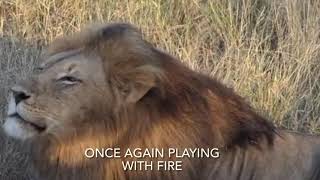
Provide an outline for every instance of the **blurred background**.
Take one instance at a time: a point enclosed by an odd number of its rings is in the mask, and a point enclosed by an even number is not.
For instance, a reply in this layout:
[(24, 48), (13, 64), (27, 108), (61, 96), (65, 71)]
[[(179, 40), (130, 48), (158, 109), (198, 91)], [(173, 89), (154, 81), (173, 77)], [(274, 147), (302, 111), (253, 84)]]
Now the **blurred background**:
[(245, 97), (250, 104), (262, 114), (274, 122), (277, 126), (312, 133), (320, 132), (320, 0), (314, 0), (150, 0), (94, 0), (0, 0), (0, 120), (4, 114), (6, 107), (8, 87), (15, 83), (18, 78), (23, 77), (31, 73), (38, 60), (41, 50), (57, 36), (71, 33), (92, 22), (130, 22), (140, 28), (148, 40), (158, 47), (174, 55), (194, 70), (202, 72), (223, 81), (227, 86), (234, 88), (236, 92)]

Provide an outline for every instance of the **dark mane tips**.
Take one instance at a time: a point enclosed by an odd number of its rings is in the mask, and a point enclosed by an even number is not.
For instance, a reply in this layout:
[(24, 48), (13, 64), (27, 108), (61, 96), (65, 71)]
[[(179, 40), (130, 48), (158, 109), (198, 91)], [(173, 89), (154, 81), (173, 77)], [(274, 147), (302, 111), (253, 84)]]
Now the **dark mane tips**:
[[(248, 103), (241, 97), (236, 94), (232, 89), (227, 87), (218, 81), (205, 75), (193, 71), (171, 56), (159, 51), (162, 62), (162, 67), (165, 73), (166, 78), (162, 85), (165, 92), (163, 93), (166, 97), (161, 106), (163, 112), (171, 112), (179, 116), (183, 113), (190, 112), (190, 116), (197, 119), (192, 119), (195, 121), (207, 125), (207, 127), (203, 127), (204, 132), (208, 132), (206, 128), (212, 127), (212, 134), (207, 134), (214, 136), (220, 134), (223, 138), (217, 141), (222, 141), (223, 146), (235, 146), (258, 145), (265, 141), (268, 145), (272, 145), (276, 131), (272, 122), (264, 118), (254, 111)], [(216, 140), (216, 138), (212, 136), (211, 140)]]

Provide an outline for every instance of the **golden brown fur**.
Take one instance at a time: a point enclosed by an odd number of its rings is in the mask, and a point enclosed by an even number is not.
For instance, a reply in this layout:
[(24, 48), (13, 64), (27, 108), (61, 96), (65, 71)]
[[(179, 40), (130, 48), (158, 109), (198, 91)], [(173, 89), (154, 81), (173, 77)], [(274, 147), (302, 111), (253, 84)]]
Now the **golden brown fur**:
[[(44, 57), (43, 70), (31, 80), (21, 82), (26, 89), (35, 89), (33, 93), (38, 95), (35, 101), (38, 109), (32, 110), (40, 113), (36, 116), (45, 117), (49, 116), (56, 121), (45, 120), (45, 126), (54, 127), (36, 135), (32, 134), (23, 142), (30, 148), (35, 170), (40, 178), (51, 179), (109, 179), (172, 179), (176, 180), (205, 179), (293, 179), (291, 171), (297, 170), (301, 172), (294, 175), (299, 179), (318, 178), (318, 162), (309, 160), (315, 157), (318, 161), (318, 139), (302, 137), (277, 130), (271, 123), (253, 111), (247, 103), (230, 89), (213, 79), (193, 71), (181, 64), (178, 60), (154, 47), (142, 38), (140, 32), (129, 24), (112, 24), (96, 28), (88, 29), (77, 34), (61, 38), (52, 43)], [(166, 172), (162, 171), (123, 171), (121, 164), (121, 159), (87, 159), (83, 154), (86, 147), (103, 148), (109, 147), (132, 148), (138, 147), (143, 148), (198, 148), (219, 147), (222, 155), (219, 159), (183, 159), (183, 171)], [(80, 54), (79, 58), (84, 58), (84, 62), (91, 66), (87, 59), (91, 59), (101, 65), (103, 70), (90, 69), (89, 71), (98, 83), (82, 84), (82, 89), (77, 92), (77, 87), (60, 92), (60, 86), (55, 90), (47, 78), (49, 72), (60, 62), (67, 63), (74, 54)], [(305, 164), (293, 165), (296, 156), (306, 157)], [(302, 152), (298, 147), (303, 141), (308, 148)], [(100, 71), (104, 73), (103, 79), (99, 75)], [(278, 168), (283, 168), (283, 172), (278, 172)], [(274, 171), (265, 169), (274, 168)], [(292, 149), (288, 152), (287, 147)], [(100, 66), (91, 65), (96, 68)]]

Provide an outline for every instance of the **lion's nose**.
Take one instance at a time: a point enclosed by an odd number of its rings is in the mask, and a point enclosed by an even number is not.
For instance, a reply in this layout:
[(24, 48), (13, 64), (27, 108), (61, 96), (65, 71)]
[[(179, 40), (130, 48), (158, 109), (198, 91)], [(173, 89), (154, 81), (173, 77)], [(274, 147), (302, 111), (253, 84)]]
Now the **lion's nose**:
[(24, 88), (20, 86), (15, 86), (11, 88), (11, 89), (13, 96), (14, 99), (16, 104), (18, 104), (22, 101), (24, 101), (28, 99), (32, 96), (32, 94)]

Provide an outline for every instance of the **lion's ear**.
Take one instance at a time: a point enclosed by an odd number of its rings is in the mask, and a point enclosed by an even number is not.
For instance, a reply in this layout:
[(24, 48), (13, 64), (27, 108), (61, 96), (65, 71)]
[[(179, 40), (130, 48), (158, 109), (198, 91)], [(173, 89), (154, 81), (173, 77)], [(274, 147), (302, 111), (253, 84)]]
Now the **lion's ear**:
[(135, 103), (142, 99), (149, 91), (151, 89), (156, 87), (157, 85), (157, 80), (160, 77), (161, 73), (160, 69), (151, 65), (143, 65), (141, 66), (135, 67), (131, 69), (132, 68), (127, 68), (122, 66), (122, 69), (118, 69), (118, 73), (114, 74), (113, 79), (113, 86), (116, 87), (122, 100), (123, 100), (127, 103)]

